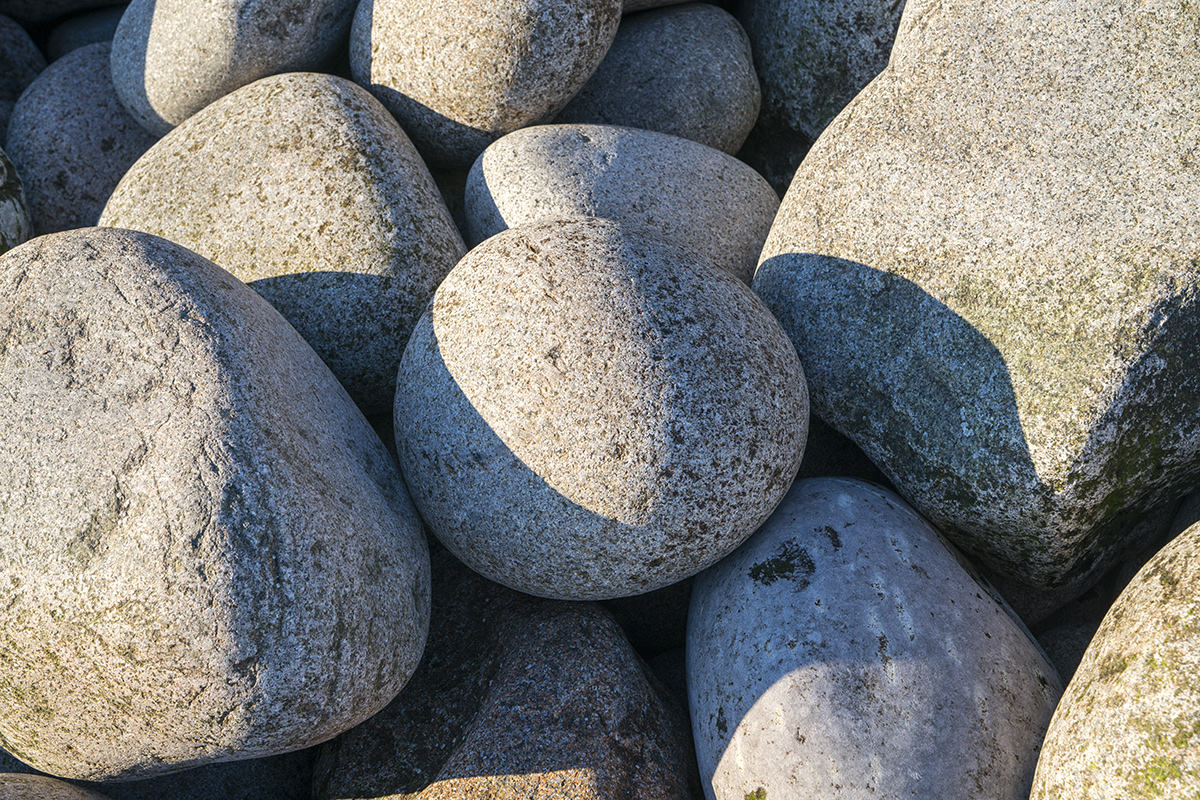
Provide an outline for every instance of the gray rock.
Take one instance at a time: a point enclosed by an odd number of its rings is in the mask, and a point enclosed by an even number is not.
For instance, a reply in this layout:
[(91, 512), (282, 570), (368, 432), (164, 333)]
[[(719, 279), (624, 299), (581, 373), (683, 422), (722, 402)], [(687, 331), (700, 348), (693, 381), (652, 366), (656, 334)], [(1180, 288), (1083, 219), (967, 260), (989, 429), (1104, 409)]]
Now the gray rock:
[(24, 90), (47, 65), (42, 54), (23, 27), (8, 17), (0, 15), (0, 142), (3, 142), (13, 106)]
[(212, 102), (256, 80), (274, 74), (319, 68), (334, 52), (349, 28), (355, 0), (132, 0), (123, 16), (112, 41), (111, 69), (116, 91), (123, 104), (145, 129), (161, 136)]
[(578, 92), (604, 58), (620, 22), (621, 0), (495, 0), (466, 7), (437, 0), (361, 0), (351, 30), (350, 59), (355, 80), (375, 94), (399, 120), (431, 165), (441, 169), (466, 168), (491, 142), (506, 133), (552, 117)]
[(319, 800), (370, 798), (420, 800), (692, 800), (687, 769), (691, 747), (682, 711), (664, 700), (616, 624), (596, 605), (547, 602), (521, 596), (481, 579), (443, 552), (433, 557), (433, 613), (427, 654), (412, 681), (386, 710), (325, 746), (316, 771), (313, 796)]
[(919, 510), (995, 572), (1033, 590), (1070, 599), (1114, 564), (1147, 510), (1180, 494), (1200, 479), (1200, 364), (1194, 357), (1200, 314), (1191, 297), (1200, 286), (1191, 199), (1200, 195), (1200, 132), (1183, 113), (1146, 111), (1200, 106), (1200, 83), (1182, 77), (1195, 55), (1177, 34), (1194, 16), (1175, 7), (1152, 15), (1130, 0), (1108, 0), (1099, 6), (958, 0), (952, 3), (910, 2), (889, 67), (827, 129), (799, 169), (763, 251), (754, 286), (791, 335), (812, 382), (815, 411), (859, 444)]
[(466, 180), (465, 201), (469, 238), (477, 243), (509, 227), (560, 217), (597, 216), (648, 228), (650, 232), (749, 283), (780, 201), (772, 188), (752, 169), (728, 155), (698, 143), (655, 132), (620, 127), (588, 125), (546, 125), (513, 132), (491, 145), (474, 164)]
[(736, 153), (753, 127), (759, 112), (760, 92), (747, 37), (735, 17), (715, 6), (699, 2), (638, 14), (623, 20), (608, 54), (585, 85), (554, 120), (563, 123), (601, 123), (652, 130), (689, 139), (729, 153)]
[(73, 50), (92, 44), (101, 43), (111, 43), (118, 24), (125, 9), (125, 5), (115, 5), (81, 14), (70, 18), (60, 23), (51, 31), (46, 43), (46, 55), (52, 62)]
[(38, 24), (45, 23), (78, 12), (111, 4), (113, 0), (0, 0), (0, 14), (7, 15), (25, 23)]
[(811, 143), (845, 106), (886, 66), (906, 0), (739, 0), (737, 15), (748, 34), (762, 91), (762, 113), (747, 145), (747, 159), (782, 191)]
[(47, 776), (27, 774), (0, 774), (0, 800), (109, 800), (105, 796)]
[(443, 544), (481, 574), (523, 592), (562, 599), (605, 599), (648, 592), (695, 574), (735, 548), (771, 513), (795, 475), (802, 455), (808, 414), (803, 371), (778, 324), (742, 282), (677, 250), (606, 219), (540, 222), (498, 234), (470, 252), (445, 279), (411, 337), (399, 370), (395, 409), (397, 448), (405, 477), (422, 516)]
[(857, 480), (799, 480), (767, 524), (735, 553), (696, 579), (689, 619), (687, 658), (691, 717), (701, 775), (709, 798), (954, 798), (1026, 800), (1041, 740), (1062, 687), (1054, 670), (1015, 615), (978, 582), (932, 527), (890, 492)]
[(155, 141), (155, 137), (144, 131), (122, 107), (114, 91), (108, 68), (110, 45), (94, 44), (75, 50), (49, 66), (27, 90), (14, 109), (8, 132), (7, 151), (23, 179), (34, 230), (39, 234), (95, 225), (114, 188), (128, 169)]
[(428, 556), (421, 526), (382, 445), (326, 367), (275, 310), (225, 271), (179, 246), (144, 233), (93, 228), (43, 236), (0, 256), (0, 340), (8, 343), (0, 367), (0, 525), (0, 584), (8, 587), (0, 621), (0, 741), (7, 750), (38, 770), (73, 779), (112, 780), (148, 777), (210, 763), (264, 757), (316, 745), (363, 721), (387, 704), (411, 675), (421, 654), (428, 618)]
[(33, 233), (22, 183), (13, 166), (3, 150), (0, 150), (0, 254), (27, 240)]
[(1188, 529), (1155, 556), (1133, 579), (1106, 615), (1053, 717), (1034, 780), (1033, 800), (1132, 800), (1195, 797), (1200, 791), (1200, 642), (1200, 531), (1199, 524)]
[(269, 300), (301, 332), (368, 415), (390, 411), (397, 368), (409, 333), (439, 282), (466, 250), (430, 174), (403, 131), (375, 99), (353, 83), (327, 75), (302, 73), (269, 77), (241, 89), (209, 106), (163, 139), (128, 171), (103, 212), (101, 224), (146, 231), (182, 244), (226, 268)]

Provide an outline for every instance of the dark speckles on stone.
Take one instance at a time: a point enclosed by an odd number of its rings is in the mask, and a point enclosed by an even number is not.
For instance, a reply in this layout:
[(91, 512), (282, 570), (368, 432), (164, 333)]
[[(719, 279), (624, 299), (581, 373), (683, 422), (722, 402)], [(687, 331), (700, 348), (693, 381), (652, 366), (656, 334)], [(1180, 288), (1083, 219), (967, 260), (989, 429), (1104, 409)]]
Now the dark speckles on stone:
[(815, 570), (815, 564), (805, 549), (792, 540), (782, 543), (771, 558), (758, 562), (751, 566), (748, 572), (749, 577), (760, 584), (768, 586), (781, 579), (793, 580), (799, 589), (807, 588), (810, 583), (809, 578)]
[(828, 537), (834, 549), (840, 549), (842, 546), (841, 538), (838, 532), (833, 526), (825, 525), (822, 529), (823, 531)]

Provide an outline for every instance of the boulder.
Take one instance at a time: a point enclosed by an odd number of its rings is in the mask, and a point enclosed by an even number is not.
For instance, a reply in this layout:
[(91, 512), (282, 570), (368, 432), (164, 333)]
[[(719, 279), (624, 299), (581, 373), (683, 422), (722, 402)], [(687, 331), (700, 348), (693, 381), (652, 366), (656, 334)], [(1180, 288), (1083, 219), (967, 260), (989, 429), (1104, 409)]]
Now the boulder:
[(423, 518), (442, 543), (476, 571), (514, 589), (556, 599), (603, 599), (644, 593), (684, 579), (717, 561), (741, 543), (768, 517), (793, 479), (802, 456), (807, 422), (806, 390), (801, 366), (778, 324), (743, 283), (685, 253), (612, 221), (592, 218), (535, 223), (498, 234), (471, 251), (446, 277), (412, 335), (399, 370), (395, 408), (397, 450), (405, 478)]
[(105, 796), (47, 776), (28, 774), (7, 774), (0, 774), (0, 800), (110, 800)]
[(266, 758), (211, 764), (161, 777), (127, 782), (100, 784), (93, 787), (113, 800), (311, 800), (313, 769), (319, 748), (315, 747)]
[(0, 149), (0, 254), (27, 240), (32, 234), (32, 227), (21, 181), (4, 151)]
[(697, 757), (709, 800), (780, 798), (971, 798), (975, 800), (1026, 800), (1039, 747), (1061, 689), (1057, 675), (1017, 617), (971, 571), (930, 525), (889, 491), (853, 479), (799, 480), (767, 524), (735, 553), (699, 577), (693, 591), (687, 642), (687, 681)]
[(116, 5), (90, 11), (69, 18), (58, 24), (50, 33), (46, 42), (46, 54), (51, 62), (78, 48), (97, 43), (111, 43), (117, 27), (125, 9), (125, 5)]
[(313, 347), (368, 415), (390, 411), (397, 367), (408, 335), (439, 282), (466, 250), (426, 165), (398, 125), (372, 96), (349, 81), (326, 75), (300, 73), (269, 77), (245, 87), (212, 104), (165, 137), (127, 172), (103, 212), (101, 224), (150, 232), (190, 248), (226, 268), (270, 301)]
[(9, 17), (0, 15), (0, 144), (4, 141), (5, 134), (14, 104), (24, 90), (46, 66), (45, 59), (24, 28)]
[(275, 310), (228, 273), (176, 244), (139, 232), (94, 227), (41, 237), (0, 256), (0, 340), (7, 344), (0, 366), (0, 520), (0, 585), (7, 587), (0, 625), (0, 734), (5, 749), (38, 770), (73, 779), (112, 780), (148, 777), (217, 762), (270, 756), (319, 744), (368, 718), (389, 703), (415, 669), (423, 647), (429, 611), (428, 554), (419, 521), (380, 441), (325, 366)]

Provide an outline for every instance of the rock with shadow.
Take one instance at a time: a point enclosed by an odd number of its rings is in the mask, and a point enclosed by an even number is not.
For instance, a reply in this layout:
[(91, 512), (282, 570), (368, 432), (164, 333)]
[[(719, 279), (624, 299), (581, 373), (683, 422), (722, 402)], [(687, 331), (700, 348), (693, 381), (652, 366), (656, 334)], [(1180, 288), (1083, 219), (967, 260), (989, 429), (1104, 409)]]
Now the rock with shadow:
[(695, 743), (704, 790), (709, 799), (919, 797), (1024, 800), (1028, 794), (1040, 744), (1061, 690), (1057, 675), (1019, 619), (921, 517), (892, 492), (858, 481), (839, 479), (798, 480), (769, 522), (735, 553), (698, 577), (692, 596), (687, 643), (687, 681)]
[(106, 43), (110, 45), (126, 5), (115, 5), (85, 12), (62, 21), (53, 28), (46, 39), (45, 49), (47, 59), (52, 62), (72, 51), (93, 44)]
[(0, 774), (0, 800), (111, 800), (107, 796), (81, 788), (70, 783), (46, 776), (21, 773), (14, 774)]
[(46, 60), (24, 28), (9, 17), (0, 16), (0, 145), (4, 142), (7, 125), (14, 105), (24, 90), (46, 66)]
[(0, 254), (25, 241), (33, 235), (33, 229), (29, 214), (22, 183), (15, 169), (3, 151), (0, 149)]
[(1200, 253), (1190, 199), (1200, 194), (1200, 132), (1179, 112), (1200, 102), (1200, 83), (1182, 78), (1199, 70), (1191, 11), (1142, 12), (1135, 3), (1110, 0), (1099, 9), (1063, 3), (1031, 11), (1021, 2), (923, 1), (907, 5), (889, 67), (827, 128), (796, 174), (762, 254), (754, 286), (790, 333), (810, 378), (815, 412), (859, 444), (908, 500), (999, 578), (1016, 606), (1049, 609), (1079, 594), (1136, 545), (1134, 529), (1148, 510), (1182, 495), (1200, 476), (1200, 363), (1193, 357), (1200, 328)]
[(324, 360), (369, 417), (390, 409), (396, 372), (409, 333), (438, 284), (466, 249), (427, 168), (398, 124), (374, 98), (353, 83), (327, 75), (296, 73), (264, 78), (205, 108), (154, 146), (124, 176), (104, 210), (100, 224), (146, 231), (180, 243), (218, 263), (247, 283), (280, 310)]

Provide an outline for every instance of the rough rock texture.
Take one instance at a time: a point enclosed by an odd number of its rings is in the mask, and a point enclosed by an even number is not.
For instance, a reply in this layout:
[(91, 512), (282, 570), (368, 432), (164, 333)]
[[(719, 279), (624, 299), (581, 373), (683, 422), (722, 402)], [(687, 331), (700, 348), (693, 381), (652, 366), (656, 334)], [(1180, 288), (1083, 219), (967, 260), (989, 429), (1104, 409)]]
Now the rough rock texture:
[(0, 150), (0, 254), (27, 240), (33, 234), (22, 184), (13, 166), (3, 150)]
[(690, 611), (687, 650), (690, 708), (701, 774), (708, 798), (954, 798), (1026, 800), (1040, 744), (1061, 689), (1054, 670), (1012, 612), (978, 582), (940, 536), (895, 494), (856, 480), (816, 479), (797, 482), (769, 522), (738, 551), (696, 579)]
[(486, 797), (492, 800), (688, 800), (696, 795), (687, 784), (691, 745), (681, 710), (665, 700), (613, 620), (596, 605), (547, 602), (518, 595), (470, 573), (445, 552), (434, 555), (434, 607), (427, 653), (412, 681), (387, 709), (324, 747), (313, 788), (316, 800), (372, 798), (395, 800), (455, 800)]
[(128, 169), (155, 141), (155, 137), (144, 131), (122, 107), (115, 94), (108, 68), (110, 46), (106, 44), (94, 44), (75, 50), (52, 64), (35, 80), (14, 108), (8, 131), (7, 150), (22, 177), (35, 231), (39, 234), (95, 225), (113, 189)]
[(648, 592), (695, 574), (733, 550), (769, 516), (797, 472), (807, 427), (807, 400), (802, 367), (775, 320), (741, 281), (611, 220), (581, 219), (536, 223), (501, 233), (471, 251), (446, 278), (414, 331), (399, 370), (395, 409), (397, 449), (405, 477), (422, 516), (443, 544), (479, 573), (524, 592), (563, 599), (605, 599)]
[(332, 375), (277, 312), (228, 273), (177, 245), (139, 232), (92, 228), (40, 237), (0, 257), (0, 430), (0, 531), (0, 584), (8, 588), (0, 620), (0, 745), (34, 768), (64, 777), (97, 780), (134, 779), (227, 760), (262, 757), (318, 744), (359, 723), (387, 704), (409, 678), (421, 654), (428, 617), (428, 555), (420, 524), (382, 445)]
[(46, 776), (27, 774), (0, 774), (0, 800), (110, 800), (106, 796), (77, 787), (69, 783)]
[(1200, 527), (1189, 528), (1154, 557), (1133, 579), (1107, 614), (1073, 678), (1050, 725), (1034, 783), (1033, 800), (1130, 800), (1195, 797), (1200, 793), (1200, 611)]
[(303, 73), (269, 77), (241, 89), (206, 108), (159, 142), (125, 175), (105, 209), (101, 224), (147, 231), (187, 246), (232, 272), (269, 300), (314, 348), (368, 415), (390, 410), (396, 372), (408, 335), (439, 282), (466, 250), (430, 174), (407, 137), (382, 106), (354, 83), (326, 75)]
[(111, 72), (120, 100), (144, 128), (160, 136), (212, 102), (245, 85), (272, 74), (319, 68), (347, 34), (355, 0), (133, 0), (125, 11), (112, 41)]
[(472, 0), (448, 4), (442, 0), (362, 0), (355, 15), (350, 44), (351, 67), (356, 81), (371, 90), (395, 115), (431, 165), (445, 169), (466, 168), (496, 137), (553, 116), (577, 93), (604, 58), (620, 22), (621, 0)]
[[(762, 111), (743, 155), (782, 192), (812, 142), (836, 115), (886, 66), (905, 0), (740, 0), (736, 13), (750, 39), (755, 65), (762, 88)], [(958, 73), (952, 70), (945, 77), (951, 79)], [(930, 0), (918, 0), (928, 7)]]
[(1200, 363), (1193, 357), (1200, 326), (1197, 214), (1192, 199), (1200, 195), (1200, 132), (1187, 111), (1200, 103), (1200, 30), (1194, 11), (1167, 2), (1031, 5), (1010, 0), (918, 1), (907, 7), (890, 66), (827, 129), (799, 169), (763, 251), (754, 286), (793, 338), (810, 378), (816, 412), (856, 441), (918, 508), (994, 571), (1017, 583), (1070, 598), (1115, 562), (1144, 511), (1194, 485), (1200, 473)]
[(310, 800), (314, 765), (319, 748), (315, 747), (267, 758), (208, 765), (170, 775), (145, 780), (97, 785), (95, 789), (113, 800)]
[(731, 154), (739, 151), (759, 113), (760, 92), (747, 37), (737, 20), (727, 12), (710, 4), (692, 3), (635, 15), (624, 20), (604, 60), (581, 90), (556, 117), (556, 122), (601, 123), (653, 130), (696, 141)]
[(778, 206), (778, 196), (762, 177), (735, 158), (698, 143), (655, 132), (611, 126), (583, 125), (546, 125), (513, 132), (493, 144), (476, 161), (468, 175), (465, 200), (469, 239), (477, 243), (507, 228), (557, 217), (596, 216), (645, 227), (655, 236), (689, 250), (705, 262), (722, 268), (749, 284)]
[(0, 15), (0, 142), (4, 141), (5, 133), (13, 106), (24, 90), (47, 65), (42, 54), (23, 27), (8, 17)]
[(88, 12), (68, 19), (57, 25), (48, 36), (46, 43), (46, 55), (52, 61), (56, 60), (71, 51), (91, 44), (102, 43), (111, 43), (116, 29), (125, 9), (125, 5), (116, 5)]
[(20, 21), (30, 23), (43, 23), (78, 12), (111, 4), (113, 0), (0, 0), (0, 14), (8, 15)]

